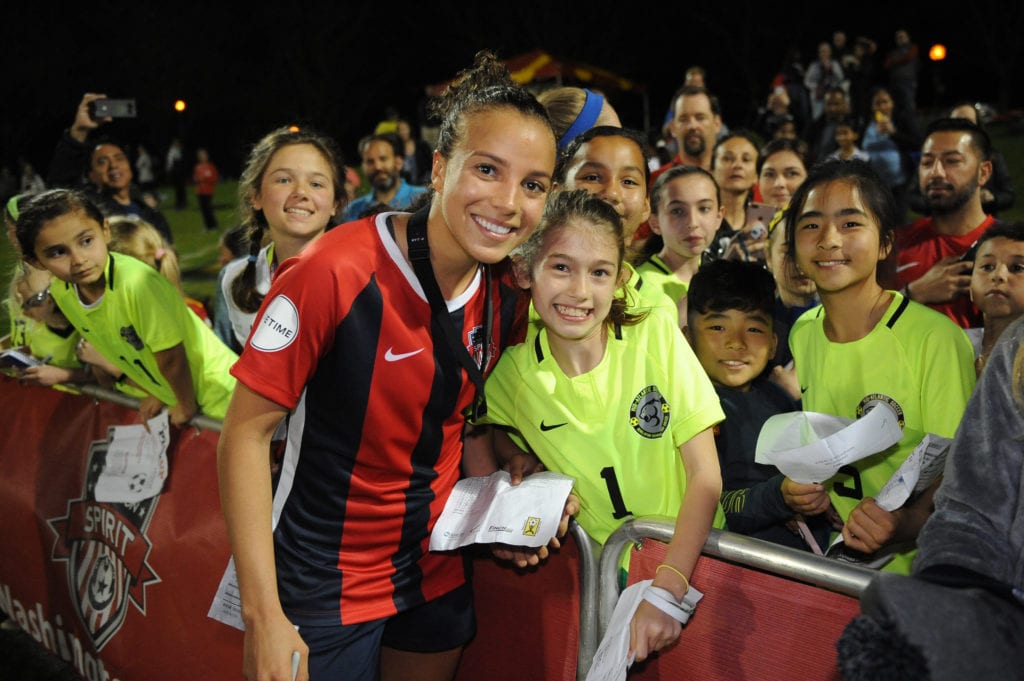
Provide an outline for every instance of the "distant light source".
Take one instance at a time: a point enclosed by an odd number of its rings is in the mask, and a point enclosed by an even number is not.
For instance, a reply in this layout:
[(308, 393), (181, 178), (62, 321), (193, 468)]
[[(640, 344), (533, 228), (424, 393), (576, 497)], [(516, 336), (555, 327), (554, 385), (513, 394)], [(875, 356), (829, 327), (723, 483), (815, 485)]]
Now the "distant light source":
[(297, 132), (300, 130), (299, 126), (293, 124), (288, 127), (290, 132)]
[(175, 101), (174, 106), (175, 111), (180, 112), (184, 111), (186, 108), (186, 104), (184, 100), (179, 99)]
[(933, 61), (941, 61), (945, 59), (946, 55), (946, 47), (942, 44), (934, 44), (929, 51), (929, 58)]

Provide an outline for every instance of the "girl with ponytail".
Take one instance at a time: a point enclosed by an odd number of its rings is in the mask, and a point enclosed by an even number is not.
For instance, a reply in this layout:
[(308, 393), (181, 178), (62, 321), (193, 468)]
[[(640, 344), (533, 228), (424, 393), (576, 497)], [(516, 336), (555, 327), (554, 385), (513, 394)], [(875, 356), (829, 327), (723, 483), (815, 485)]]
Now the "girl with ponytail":
[(344, 203), (342, 162), (333, 140), (315, 132), (281, 127), (267, 134), (252, 148), (239, 181), (240, 216), (249, 241), (249, 257), (227, 263), (218, 294), (224, 296), (236, 343), (239, 348), (244, 346), (257, 311), (270, 286), (271, 279), (279, 264), (302, 251), (306, 246), (332, 226)]

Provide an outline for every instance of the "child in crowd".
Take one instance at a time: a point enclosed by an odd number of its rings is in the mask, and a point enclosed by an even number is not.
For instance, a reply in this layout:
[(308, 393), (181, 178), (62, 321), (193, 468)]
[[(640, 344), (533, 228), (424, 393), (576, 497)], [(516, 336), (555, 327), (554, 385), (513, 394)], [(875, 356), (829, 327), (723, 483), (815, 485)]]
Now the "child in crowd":
[(72, 382), (81, 383), (90, 380), (76, 354), (76, 349), (79, 338), (54, 303), (50, 293), (52, 275), (46, 270), (34, 267), (22, 258), (16, 234), (16, 224), (21, 205), (27, 204), (30, 195), (23, 194), (10, 197), (4, 207), (4, 219), (8, 240), (20, 260), (11, 276), (7, 300), (10, 330), (6, 346), (27, 352), (37, 359), (46, 360), (43, 364), (18, 373), (20, 379), (36, 385), (51, 386)]
[(111, 235), (109, 250), (131, 256), (148, 264), (159, 272), (172, 283), (181, 295), (190, 309), (209, 326), (213, 327), (208, 313), (202, 302), (187, 295), (182, 284), (180, 267), (176, 250), (166, 240), (152, 225), (138, 218), (127, 216), (118, 216), (108, 219)]
[[(754, 462), (757, 439), (764, 422), (773, 415), (798, 410), (801, 406), (785, 390), (766, 378), (765, 369), (776, 350), (777, 339), (773, 331), (774, 279), (760, 264), (730, 260), (717, 260), (702, 266), (690, 282), (687, 324), (684, 331), (698, 359), (714, 385), (726, 418), (715, 430), (715, 441), (721, 469), (723, 491), (721, 500), (727, 529), (791, 547), (821, 551), (827, 545), (830, 529), (824, 515), (818, 515), (806, 522), (787, 505), (781, 490), (784, 477), (775, 467)], [(808, 530), (808, 523), (813, 527), (813, 537)]]
[(883, 549), (894, 556), (885, 569), (907, 573), (912, 559), (914, 538), (931, 512), (932, 497), (940, 480), (893, 512), (883, 510), (873, 498), (927, 433), (952, 438), (974, 385), (973, 351), (964, 331), (944, 316), (878, 284), (879, 263), (888, 256), (893, 246), (897, 211), (891, 192), (873, 169), (863, 161), (829, 161), (815, 167), (794, 195), (784, 223), (790, 251), (798, 269), (814, 281), (822, 304), (804, 313), (790, 332), (790, 343), (798, 373), (804, 410), (855, 419), (882, 401), (897, 413), (904, 437), (890, 448), (842, 467), (834, 477), (817, 484), (798, 484), (787, 478), (782, 487), (788, 505), (806, 516), (824, 512), (831, 504), (845, 521), (842, 533), (846, 548), (872, 555)]
[(689, 283), (704, 261), (706, 252), (724, 217), (718, 185), (711, 173), (698, 166), (676, 166), (659, 175), (651, 190), (652, 211), (649, 222), (652, 235), (645, 243), (636, 265), (637, 271), (648, 281), (661, 288), (676, 305), (680, 328), (686, 325), (686, 296)]
[(870, 154), (857, 146), (859, 135), (856, 121), (852, 117), (846, 116), (836, 122), (834, 132), (837, 149), (827, 156), (827, 160), (857, 160), (866, 161), (870, 160)]
[(227, 273), (226, 265), (234, 260), (247, 257), (250, 247), (247, 229), (241, 223), (224, 231), (219, 239), (218, 272), (214, 296), (213, 319), (213, 328), (216, 335), (236, 353), (241, 353), (242, 347), (235, 337), (231, 323), (227, 300), (223, 287), (224, 278)]
[(228, 373), (237, 356), (223, 345), (212, 332), (186, 305), (173, 284), (145, 263), (125, 255), (108, 252), (109, 225), (94, 203), (81, 191), (56, 189), (35, 196), (21, 211), (17, 224), (17, 236), (23, 257), (31, 265), (49, 270), (55, 277), (50, 289), (52, 298), (73, 328), (122, 372), (117, 382), (129, 379), (149, 394), (139, 403), (142, 419), (147, 420), (167, 406), (171, 423), (181, 427), (199, 412), (215, 418), (223, 418), (235, 381)]
[(218, 294), (223, 297), (234, 334), (234, 347), (243, 347), (249, 335), (255, 316), (269, 288), (273, 274), (282, 261), (298, 254), (310, 243), (325, 232), (346, 203), (343, 187), (344, 177), (340, 155), (332, 138), (307, 130), (294, 131), (283, 126), (267, 134), (251, 150), (239, 182), (241, 221), (247, 231), (249, 242), (249, 258), (236, 260), (225, 265)]
[(542, 91), (538, 95), (538, 101), (546, 108), (552, 121), (552, 125), (558, 140), (558, 150), (565, 149), (577, 135), (593, 127), (602, 126), (622, 127), (619, 116), (613, 107), (600, 93), (576, 86), (563, 86)]
[(795, 119), (791, 118), (790, 119), (781, 121), (772, 134), (771, 141), (783, 139), (795, 141), (799, 141), (799, 131)]
[(966, 330), (975, 348), (976, 371), (979, 375), (987, 358), (1003, 331), (1024, 312), (1024, 222), (997, 223), (987, 229), (977, 241), (970, 290), (971, 299), (982, 314), (984, 322), (983, 328)]
[(92, 381), (91, 375), (86, 369), (76, 351), (79, 336), (72, 331), (59, 333), (52, 330), (67, 328), (67, 321), (54, 303), (50, 293), (52, 276), (49, 272), (26, 265), (17, 267), (11, 282), (11, 289), (8, 304), (11, 310), (11, 332), (4, 346), (24, 351), (42, 363), (17, 371), (19, 380), (30, 384), (51, 387), (72, 383), (87, 383)]
[[(582, 189), (598, 196), (610, 204), (622, 220), (624, 237), (627, 247), (631, 244), (638, 229), (651, 216), (651, 206), (648, 192), (650, 171), (646, 161), (643, 136), (635, 130), (613, 126), (596, 126), (577, 135), (564, 150), (555, 171), (554, 181), (559, 189), (572, 190)], [(657, 287), (646, 285), (639, 273), (628, 262), (623, 264), (628, 276), (622, 294), (630, 307), (639, 310), (652, 310), (659, 314), (668, 314), (672, 319), (676, 317), (675, 304)]]
[(226, 230), (221, 234), (218, 245), (218, 267), (222, 268), (230, 262), (239, 258), (245, 258), (248, 254), (250, 245), (247, 231), (241, 223)]
[(769, 359), (768, 366), (781, 381), (794, 399), (800, 400), (800, 394), (792, 362), (793, 357), (789, 347), (789, 331), (800, 316), (819, 302), (814, 282), (798, 270), (789, 252), (785, 229), (780, 226), (784, 214), (780, 210), (769, 224), (769, 246), (765, 265), (774, 278), (776, 291), (773, 323), (778, 342), (778, 347), (774, 357)]
[[(617, 292), (627, 278), (623, 222), (610, 204), (582, 191), (561, 191), (551, 197), (539, 227), (517, 254), (516, 271), (522, 286), (527, 286), (543, 325), (534, 340), (514, 346), (502, 357), (487, 384), (487, 422), (512, 429), (547, 468), (575, 477), (580, 506), (579, 523), (600, 544), (630, 516), (669, 515), (677, 518), (674, 537), (653, 582), (681, 602), (689, 587), (687, 583), (717, 512), (721, 483), (711, 427), (724, 418), (711, 384), (673, 321), (666, 315), (635, 313)], [(630, 646), (638, 661), (676, 640), (681, 630), (678, 622), (645, 601), (633, 617)]]
[[(176, 251), (151, 224), (132, 216), (115, 216), (108, 219), (111, 236), (108, 246), (109, 251), (125, 254), (146, 263), (158, 271), (173, 284), (188, 306), (208, 326), (212, 326), (204, 305), (199, 301), (186, 295), (182, 283)], [(116, 382), (117, 377), (122, 373), (113, 362), (106, 358), (87, 340), (81, 339), (77, 345), (79, 359), (88, 364), (93, 375), (102, 386), (112, 388), (141, 399), (147, 396), (146, 390), (129, 379)]]

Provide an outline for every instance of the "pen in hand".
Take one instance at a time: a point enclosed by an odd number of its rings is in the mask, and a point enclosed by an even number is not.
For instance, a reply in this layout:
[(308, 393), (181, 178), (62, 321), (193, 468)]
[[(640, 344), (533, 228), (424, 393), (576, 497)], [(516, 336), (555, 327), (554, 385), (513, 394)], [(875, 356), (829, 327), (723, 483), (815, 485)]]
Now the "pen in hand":
[(301, 657), (299, 651), (293, 651), (292, 656), (292, 681), (296, 681)]

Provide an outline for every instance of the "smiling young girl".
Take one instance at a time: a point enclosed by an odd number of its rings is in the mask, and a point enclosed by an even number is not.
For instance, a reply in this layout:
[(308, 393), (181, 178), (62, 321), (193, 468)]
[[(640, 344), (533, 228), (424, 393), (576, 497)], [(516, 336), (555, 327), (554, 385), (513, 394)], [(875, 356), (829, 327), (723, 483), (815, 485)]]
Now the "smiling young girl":
[[(650, 217), (651, 207), (648, 191), (650, 173), (646, 161), (643, 135), (636, 130), (608, 125), (592, 127), (578, 135), (564, 148), (555, 171), (555, 184), (561, 190), (585, 190), (601, 198), (614, 208), (622, 221), (625, 244), (630, 247), (639, 228)], [(630, 262), (623, 264), (627, 277), (620, 292), (626, 299), (627, 305), (635, 311), (650, 311), (675, 317), (675, 303), (663, 294), (660, 287), (647, 284)]]
[[(222, 502), (237, 572), (245, 625), (244, 670), (248, 678), (291, 678), (292, 654), (300, 653), (298, 679), (450, 679), (475, 628), (472, 597), (461, 554), (428, 552), (429, 535), (461, 472), (465, 411), (481, 393), (473, 380), (490, 371), (503, 345), (516, 300), (490, 271), (532, 232), (542, 212), (555, 163), (555, 138), (545, 110), (528, 91), (516, 84), (493, 54), (485, 53), (434, 102), (440, 126), (431, 174), (432, 194), (427, 206), (414, 214), (385, 212), (331, 230), (279, 267), (233, 374), (239, 379), (221, 434), (218, 459)], [(272, 497), (270, 471), (265, 462), (272, 433), (288, 415), (288, 438), (280, 478)]]
[[(679, 603), (688, 589), (688, 581), (718, 508), (721, 480), (711, 426), (724, 418), (714, 389), (674, 321), (666, 315), (635, 312), (618, 293), (626, 279), (622, 220), (608, 203), (585, 191), (560, 191), (550, 199), (540, 227), (522, 247), (516, 269), (521, 285), (529, 286), (533, 304), (543, 325), (537, 336), (508, 350), (487, 382), (488, 422), (513, 429), (548, 469), (574, 476), (580, 504), (579, 523), (600, 544), (630, 516), (665, 515), (677, 517), (674, 537), (653, 584)], [(677, 639), (681, 630), (679, 623), (646, 601), (633, 617), (630, 646), (639, 661)]]
[(790, 331), (790, 342), (799, 378), (804, 410), (856, 419), (880, 401), (896, 410), (904, 435), (897, 445), (843, 467), (832, 479), (802, 486), (787, 479), (782, 486), (790, 507), (808, 515), (824, 512), (831, 503), (846, 523), (841, 533), (847, 547), (870, 555), (884, 548), (896, 554), (886, 569), (908, 572), (915, 538), (930, 512), (932, 496), (939, 481), (896, 511), (884, 511), (873, 499), (926, 433), (952, 438), (974, 385), (973, 351), (965, 333), (944, 316), (883, 287), (877, 281), (879, 262), (886, 258), (893, 246), (896, 209), (891, 193), (876, 173), (863, 161), (829, 161), (814, 168), (794, 195), (785, 222), (787, 241), (798, 270), (814, 281), (822, 304), (805, 312)]
[(280, 263), (298, 253), (328, 229), (344, 202), (340, 155), (331, 139), (315, 132), (281, 127), (269, 133), (252, 147), (239, 183), (241, 222), (249, 237), (249, 258), (229, 261), (220, 280), (218, 295), (223, 297), (238, 348), (243, 347), (251, 330), (255, 314), (269, 289), (272, 276)]

